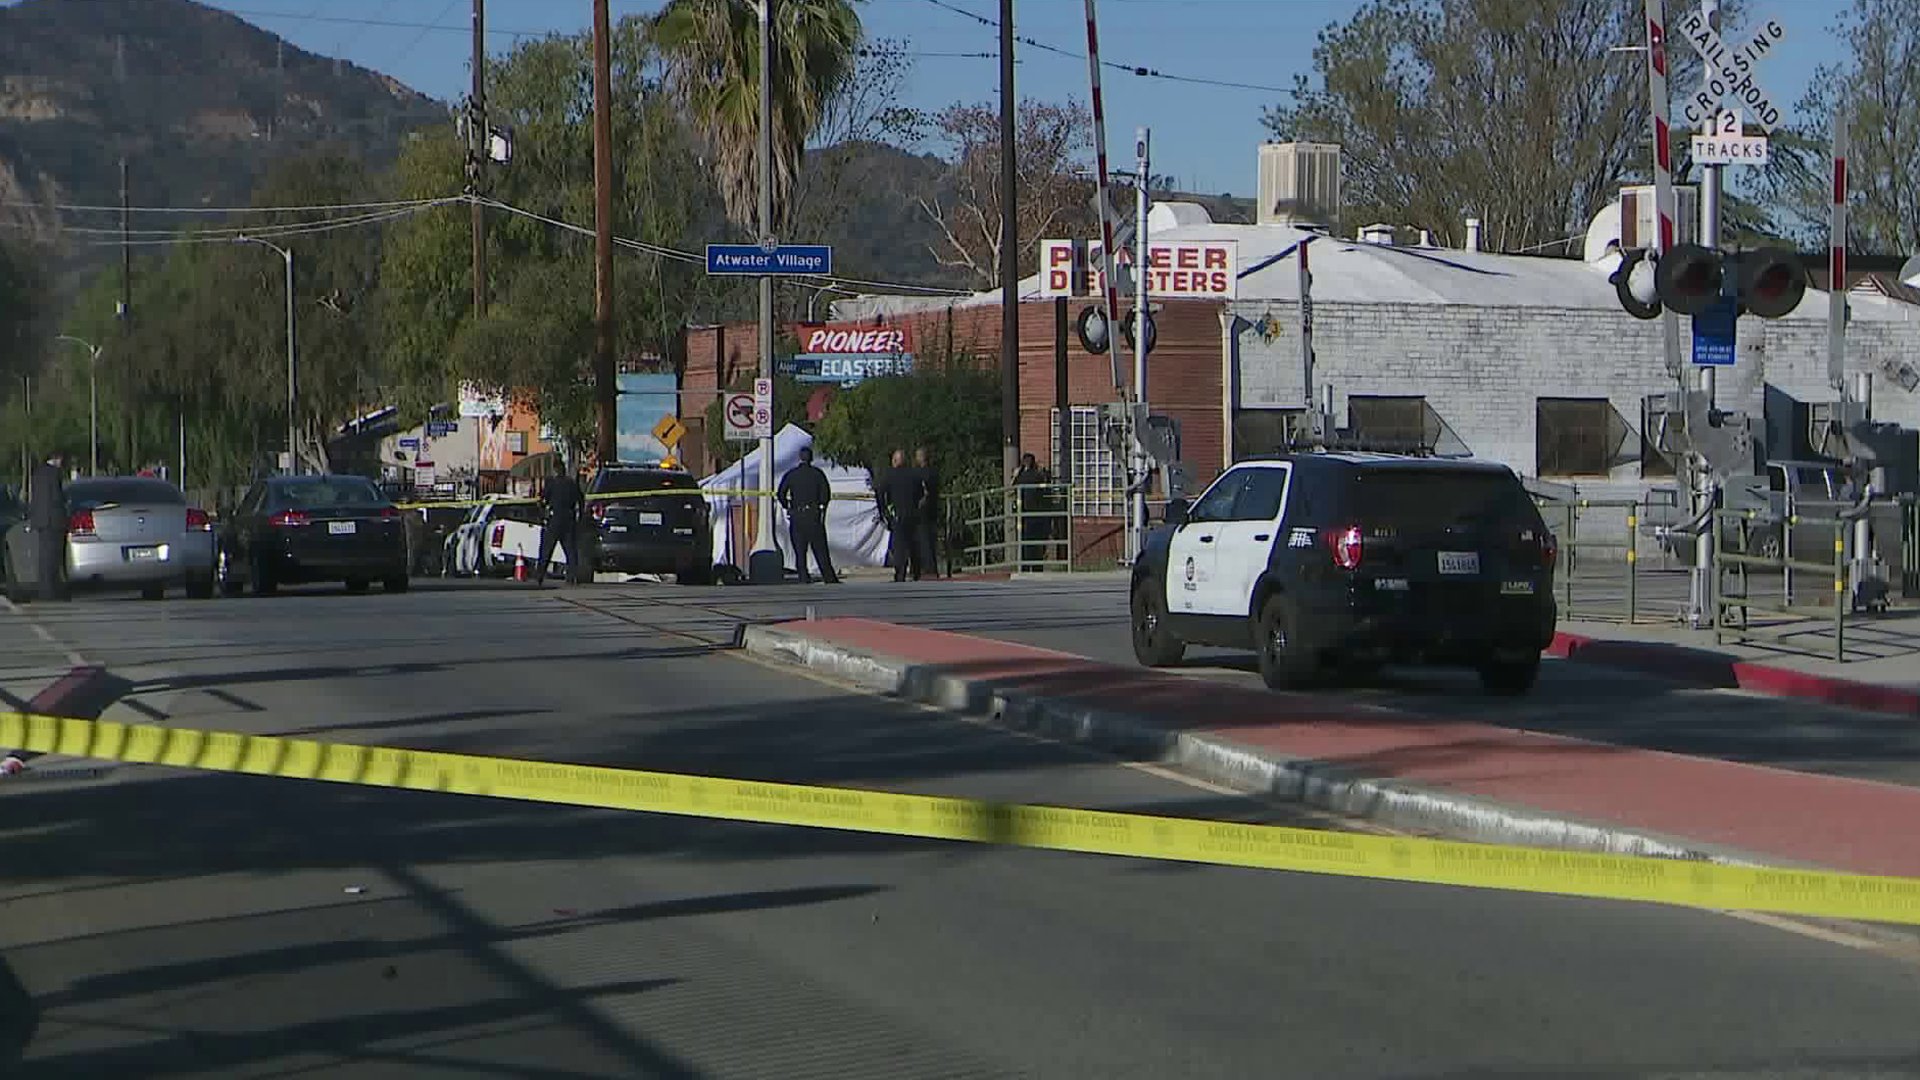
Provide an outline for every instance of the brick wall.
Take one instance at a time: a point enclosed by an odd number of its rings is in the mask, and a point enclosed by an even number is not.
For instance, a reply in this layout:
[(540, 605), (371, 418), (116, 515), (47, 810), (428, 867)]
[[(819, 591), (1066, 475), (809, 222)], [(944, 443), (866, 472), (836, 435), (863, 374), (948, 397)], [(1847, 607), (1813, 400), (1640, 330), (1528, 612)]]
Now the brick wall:
[[(1225, 460), (1219, 304), (1173, 300), (1157, 315), (1157, 341), (1149, 360), (1148, 392), (1155, 410), (1180, 419), (1184, 454), (1196, 483), (1204, 484), (1217, 474)], [(1020, 447), (1047, 462), (1051, 455), (1051, 410), (1055, 402), (1054, 304), (1044, 300), (1020, 305)], [(688, 358), (682, 400), (683, 420), (700, 416), (711, 398), (704, 394), (728, 383), (732, 374), (756, 370), (758, 333), (755, 323), (693, 329), (688, 332)], [(891, 321), (911, 328), (920, 356), (973, 353), (989, 364), (997, 364), (1001, 334), (1000, 307), (996, 304), (913, 314)], [(1087, 301), (1075, 301), (1069, 308), (1068, 392), (1072, 405), (1092, 405), (1116, 400), (1109, 356), (1089, 354), (1081, 348), (1070, 324)], [(1131, 380), (1130, 354), (1122, 368)]]
[[(1333, 388), (1337, 418), (1345, 425), (1352, 395), (1421, 395), (1474, 455), (1504, 461), (1525, 475), (1538, 475), (1535, 404), (1540, 397), (1607, 398), (1637, 437), (1642, 429), (1644, 396), (1675, 389), (1662, 358), (1660, 324), (1607, 309), (1544, 309), (1328, 302), (1314, 304), (1316, 382)], [(1742, 410), (1757, 419), (1765, 415), (1767, 386), (1805, 402), (1831, 401), (1825, 373), (1826, 331), (1824, 319), (1743, 320), (1737, 365), (1720, 370), (1717, 400), (1722, 408)], [(1303, 394), (1296, 306), (1242, 302), (1234, 309), (1235, 401), (1240, 409), (1297, 407)], [(1848, 331), (1848, 370), (1875, 373), (1874, 417), (1920, 428), (1920, 396), (1901, 389), (1879, 371), (1884, 360), (1912, 362), (1920, 355), (1920, 322), (1854, 320)], [(1581, 480), (1583, 490), (1629, 494), (1644, 487), (1638, 460), (1615, 467), (1606, 482)]]

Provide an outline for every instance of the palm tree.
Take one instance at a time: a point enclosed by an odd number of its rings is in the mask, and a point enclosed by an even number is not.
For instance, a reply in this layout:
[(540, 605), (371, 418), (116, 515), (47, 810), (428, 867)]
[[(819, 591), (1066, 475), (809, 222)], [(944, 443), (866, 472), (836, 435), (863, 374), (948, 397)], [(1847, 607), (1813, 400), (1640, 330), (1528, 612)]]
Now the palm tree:
[[(729, 219), (743, 228), (758, 230), (759, 41), (757, 0), (670, 0), (653, 23), (653, 35), (666, 60), (671, 87), (682, 100), (712, 155), (713, 171)], [(774, 223), (783, 223), (805, 144), (819, 125), (826, 105), (852, 75), (863, 31), (852, 0), (777, 0), (773, 9), (773, 165)]]

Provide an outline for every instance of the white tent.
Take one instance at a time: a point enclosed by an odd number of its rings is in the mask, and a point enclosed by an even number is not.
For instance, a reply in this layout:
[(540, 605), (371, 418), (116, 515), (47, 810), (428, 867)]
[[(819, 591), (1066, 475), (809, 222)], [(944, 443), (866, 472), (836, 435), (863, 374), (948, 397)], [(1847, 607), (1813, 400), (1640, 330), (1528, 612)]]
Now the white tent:
[[(828, 549), (837, 568), (886, 565), (888, 534), (871, 497), (870, 475), (867, 470), (841, 466), (828, 461), (815, 461), (828, 478), (834, 497), (827, 514)], [(715, 562), (745, 567), (753, 538), (745, 526), (750, 517), (746, 509), (757, 497), (709, 494)], [(760, 455), (757, 448), (737, 463), (701, 481), (701, 487), (711, 492), (761, 490)], [(773, 485), (799, 462), (799, 450), (812, 444), (811, 434), (790, 423), (774, 436), (775, 479)], [(774, 537), (787, 569), (797, 568), (789, 540), (788, 516), (775, 504)]]

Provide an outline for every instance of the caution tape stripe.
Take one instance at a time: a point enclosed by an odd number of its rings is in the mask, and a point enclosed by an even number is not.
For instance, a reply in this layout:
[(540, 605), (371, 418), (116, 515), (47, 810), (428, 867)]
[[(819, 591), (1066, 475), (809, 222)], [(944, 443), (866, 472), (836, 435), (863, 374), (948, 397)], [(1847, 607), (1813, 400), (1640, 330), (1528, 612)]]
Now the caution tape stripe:
[(16, 713), (0, 713), (0, 746), (47, 753), (194, 769), (602, 808), (1207, 864), (1792, 915), (1920, 924), (1920, 880), (1372, 835), (1276, 826), (634, 770)]

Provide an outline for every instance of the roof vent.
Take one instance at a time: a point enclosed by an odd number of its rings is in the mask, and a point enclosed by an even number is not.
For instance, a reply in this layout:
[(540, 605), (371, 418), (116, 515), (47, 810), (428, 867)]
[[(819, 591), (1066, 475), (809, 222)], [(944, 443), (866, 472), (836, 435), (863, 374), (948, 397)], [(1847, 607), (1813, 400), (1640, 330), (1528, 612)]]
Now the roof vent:
[(1359, 232), (1359, 239), (1365, 243), (1387, 246), (1392, 246), (1395, 242), (1396, 229), (1393, 225), (1382, 223), (1378, 223), (1361, 228)]

